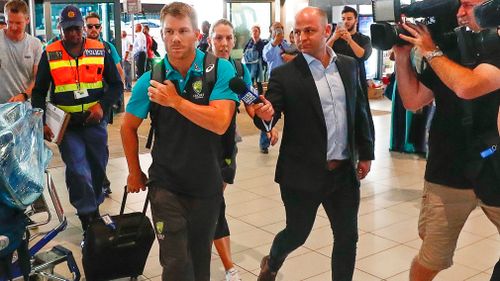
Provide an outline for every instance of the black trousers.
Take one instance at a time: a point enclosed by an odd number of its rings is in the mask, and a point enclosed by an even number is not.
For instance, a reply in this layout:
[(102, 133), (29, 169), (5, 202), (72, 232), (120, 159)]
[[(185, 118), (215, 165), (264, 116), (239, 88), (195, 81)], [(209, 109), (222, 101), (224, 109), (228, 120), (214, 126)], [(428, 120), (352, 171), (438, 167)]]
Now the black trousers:
[(134, 57), (135, 62), (137, 71), (136, 73), (137, 75), (137, 79), (139, 79), (146, 70), (146, 66), (147, 58), (146, 52), (138, 52)]
[(175, 194), (162, 187), (151, 187), (149, 194), (153, 219), (160, 249), (160, 263), (163, 268), (162, 281), (210, 281), (210, 267), (212, 243), (222, 198), (221, 195), (208, 198), (198, 198)]
[(354, 269), (356, 252), (356, 245), (358, 240), (357, 217), (360, 199), (359, 183), (355, 178), (355, 172), (351, 163), (328, 173), (329, 185), (321, 188), (320, 192), (308, 192), (289, 186), (280, 185), (282, 199), (284, 203), (286, 214), (286, 228), (276, 235), (271, 248), (269, 265), (272, 271), (278, 271), (286, 258), (293, 250), (304, 244), (312, 229), (319, 205), (323, 205), (329, 219), (334, 237), (334, 245), (331, 264), (332, 268), (332, 281), (351, 281)]

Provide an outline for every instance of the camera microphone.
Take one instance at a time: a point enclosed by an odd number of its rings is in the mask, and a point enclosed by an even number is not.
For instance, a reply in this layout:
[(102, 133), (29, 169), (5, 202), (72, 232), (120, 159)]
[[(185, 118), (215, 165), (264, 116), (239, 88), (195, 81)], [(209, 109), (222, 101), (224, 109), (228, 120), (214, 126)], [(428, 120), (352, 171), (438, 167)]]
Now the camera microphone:
[(260, 102), (259, 96), (257, 91), (251, 86), (248, 87), (242, 79), (238, 77), (233, 77), (229, 82), (229, 88), (238, 95), (239, 99), (245, 103), (247, 105), (255, 104)]

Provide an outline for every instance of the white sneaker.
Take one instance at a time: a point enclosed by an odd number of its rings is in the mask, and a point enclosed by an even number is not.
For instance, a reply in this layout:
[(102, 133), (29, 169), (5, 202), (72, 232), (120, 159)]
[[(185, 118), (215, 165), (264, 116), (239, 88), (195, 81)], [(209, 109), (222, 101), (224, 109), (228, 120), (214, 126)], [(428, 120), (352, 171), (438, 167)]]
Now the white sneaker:
[(226, 281), (242, 281), (240, 277), (237, 269), (233, 267), (233, 268), (230, 269), (226, 271)]

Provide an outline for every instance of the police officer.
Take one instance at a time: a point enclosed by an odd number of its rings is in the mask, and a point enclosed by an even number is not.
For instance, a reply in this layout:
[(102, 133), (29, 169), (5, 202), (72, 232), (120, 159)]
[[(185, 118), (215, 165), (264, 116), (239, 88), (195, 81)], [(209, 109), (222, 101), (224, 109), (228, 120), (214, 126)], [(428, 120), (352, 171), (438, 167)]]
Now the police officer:
[[(71, 114), (70, 123), (59, 146), (60, 153), (66, 166), (66, 181), (71, 203), (76, 209), (84, 231), (91, 220), (99, 216), (99, 205), (103, 202), (102, 183), (104, 178), (107, 161), (106, 153), (107, 145), (106, 117), (123, 90), (123, 84), (114, 63), (105, 50), (103, 43), (82, 37), (84, 21), (78, 8), (69, 4), (62, 10), (59, 23), (64, 35), (62, 40), (58, 40), (47, 46), (42, 56), (32, 95), (33, 107), (46, 108), (46, 95), (50, 86), (50, 102), (67, 113)], [(54, 136), (49, 127), (44, 125), (44, 137), (50, 141)], [(109, 90), (104, 93), (103, 86), (103, 80), (109, 85)]]

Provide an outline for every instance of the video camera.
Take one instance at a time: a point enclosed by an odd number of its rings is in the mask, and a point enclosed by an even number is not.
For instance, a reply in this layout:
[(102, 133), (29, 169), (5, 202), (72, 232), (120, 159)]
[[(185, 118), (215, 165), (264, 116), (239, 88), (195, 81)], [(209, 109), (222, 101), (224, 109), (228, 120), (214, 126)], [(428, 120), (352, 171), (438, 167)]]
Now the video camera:
[(474, 12), (476, 20), (482, 28), (494, 28), (500, 26), (500, 0), (489, 0), (479, 5), (474, 8)]
[(456, 37), (454, 34), (453, 29), (458, 26), (456, 15), (460, 4), (459, 0), (426, 0), (413, 3), (409, 5), (401, 5), (399, 0), (372, 0), (373, 14), (375, 23), (370, 26), (372, 45), (376, 48), (382, 50), (387, 50), (396, 44), (401, 45), (408, 44), (407, 42), (399, 38), (399, 34), (411, 36), (401, 25), (403, 22), (403, 15), (407, 18), (424, 18), (421, 22), (427, 26), (434, 41), (443, 50), (456, 46)]

